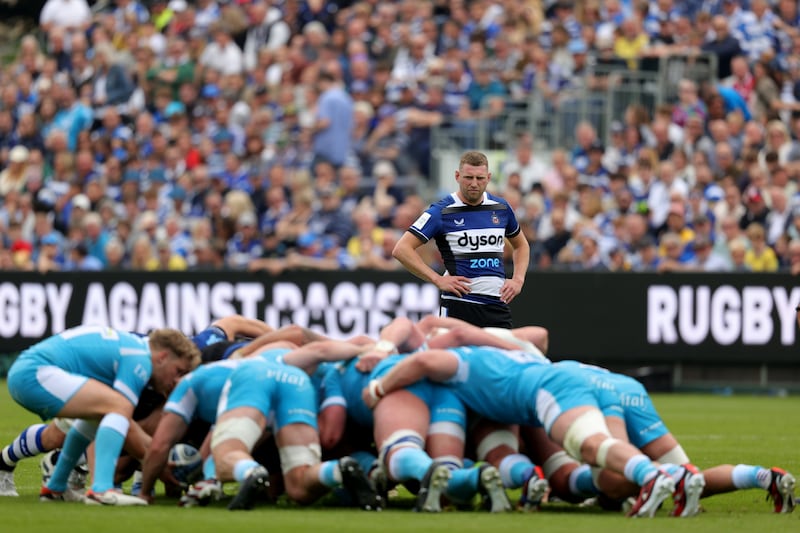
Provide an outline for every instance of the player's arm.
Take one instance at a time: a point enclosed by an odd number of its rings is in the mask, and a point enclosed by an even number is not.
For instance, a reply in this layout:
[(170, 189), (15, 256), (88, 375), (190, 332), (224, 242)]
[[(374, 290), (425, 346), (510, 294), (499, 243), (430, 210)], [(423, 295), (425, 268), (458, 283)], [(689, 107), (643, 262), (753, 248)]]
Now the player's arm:
[[(232, 359), (243, 358), (253, 355), (267, 346), (282, 342), (288, 343), (281, 346), (293, 349), (313, 341), (328, 340), (325, 336), (316, 333), (307, 328), (295, 325), (289, 325), (278, 329), (265, 333), (257, 337), (245, 346), (235, 351), (231, 356)], [(281, 347), (277, 345), (273, 347)]]
[(443, 317), (435, 315), (427, 315), (419, 321), (419, 327), (425, 335), (429, 335), (433, 331), (440, 328), (443, 329), (452, 329), (467, 324), (469, 324), (463, 320), (450, 317)]
[(151, 499), (150, 495), (156, 481), (164, 470), (168, 460), (170, 448), (187, 432), (188, 425), (182, 417), (175, 413), (165, 412), (161, 419), (142, 463), (142, 484), (141, 497)]
[(326, 407), (321, 410), (318, 416), (318, 428), (321, 447), (324, 449), (331, 449), (339, 443), (344, 433), (346, 424), (346, 406), (338, 404), (334, 404)]
[(266, 333), (273, 331), (272, 327), (260, 320), (248, 318), (241, 315), (233, 315), (221, 318), (213, 322), (212, 325), (218, 327), (224, 331), (229, 340), (234, 340), (238, 337), (256, 338)]
[(441, 349), (462, 346), (490, 346), (508, 350), (520, 350), (519, 344), (514, 343), (487, 332), (480, 328), (467, 323), (461, 325), (453, 328), (448, 331), (429, 340), (428, 344), (431, 349)]
[(501, 290), (501, 298), (505, 303), (509, 303), (521, 292), (529, 264), (530, 256), (530, 247), (528, 242), (521, 230), (515, 236), (508, 238), (509, 242), (513, 249), (512, 255), (513, 265), (513, 277), (506, 280)]
[(455, 376), (458, 370), (459, 362), (457, 355), (445, 350), (429, 350), (418, 352), (405, 358), (392, 368), (386, 375), (381, 378), (370, 381), (369, 385), (362, 391), (362, 397), (366, 405), (371, 408), (375, 406), (382, 397), (426, 378), (432, 381), (443, 382)]
[(371, 372), (375, 366), (389, 355), (400, 352), (408, 353), (422, 346), (425, 340), (425, 336), (418, 326), (406, 317), (397, 317), (387, 324), (381, 331), (378, 343), (373, 342), (366, 350), (359, 355), (359, 360), (356, 366), (362, 372)]
[(350, 359), (354, 357), (363, 351), (362, 345), (333, 340), (311, 342), (284, 355), (283, 363), (300, 368), (309, 373), (313, 373), (319, 363), (326, 362), (332, 362)]
[(410, 273), (423, 280), (434, 284), (440, 291), (453, 293), (460, 296), (470, 292), (469, 279), (463, 276), (441, 275), (428, 266), (416, 250), (424, 244), (417, 236), (410, 232), (406, 232), (399, 240), (392, 251), (392, 256), (398, 260)]

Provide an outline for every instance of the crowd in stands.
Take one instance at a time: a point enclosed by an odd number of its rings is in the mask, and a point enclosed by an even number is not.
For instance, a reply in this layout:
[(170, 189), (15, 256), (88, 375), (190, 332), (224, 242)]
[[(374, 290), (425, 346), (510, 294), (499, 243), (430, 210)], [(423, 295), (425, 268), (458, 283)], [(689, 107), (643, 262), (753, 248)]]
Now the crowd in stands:
[(717, 81), (682, 79), (676, 100), (651, 109), (631, 105), (602, 133), (589, 121), (576, 125), (572, 145), (555, 148), (547, 157), (535, 150), (536, 131), (517, 131), (490, 189), (510, 201), (532, 246), (531, 268), (603, 271), (785, 271), (800, 275), (800, 14), (793, 0), (555, 0), (234, 0), (117, 0), (92, 7), (84, 0), (46, 0), (37, 31), (23, 37), (0, 78), (0, 269), (21, 271), (238, 269), (278, 273), (294, 269), (402, 269), (390, 255), (395, 242), (432, 200), (431, 131), (435, 126), (467, 128), (502, 115), (509, 106), (538, 94), (555, 110), (584, 89), (604, 90), (592, 68), (603, 63), (638, 69), (650, 58), (706, 52), (718, 56)]

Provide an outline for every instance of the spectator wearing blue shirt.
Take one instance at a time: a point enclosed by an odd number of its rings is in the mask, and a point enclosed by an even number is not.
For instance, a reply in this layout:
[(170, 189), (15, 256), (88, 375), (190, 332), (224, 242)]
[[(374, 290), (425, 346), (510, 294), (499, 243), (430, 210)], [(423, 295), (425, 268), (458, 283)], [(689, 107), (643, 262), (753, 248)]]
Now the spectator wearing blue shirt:
[(343, 88), (334, 69), (326, 68), (321, 71), (318, 77), (318, 84), (320, 92), (317, 108), (317, 113), (313, 128), (313, 152), (315, 161), (324, 160), (334, 165), (337, 169), (343, 165), (351, 151), (351, 144), (353, 125), (353, 100)]
[(241, 270), (246, 268), (251, 260), (261, 257), (263, 250), (261, 241), (258, 235), (257, 222), (256, 215), (248, 210), (241, 215), (237, 221), (237, 231), (233, 237), (227, 242), (226, 264), (230, 268)]

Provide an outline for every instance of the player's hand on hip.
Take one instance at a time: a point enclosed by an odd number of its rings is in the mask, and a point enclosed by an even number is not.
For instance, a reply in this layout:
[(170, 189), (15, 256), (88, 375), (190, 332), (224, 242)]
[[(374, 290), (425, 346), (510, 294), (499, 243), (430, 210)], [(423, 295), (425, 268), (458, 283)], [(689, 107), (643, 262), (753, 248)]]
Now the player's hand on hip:
[(521, 292), (522, 288), (522, 282), (514, 279), (507, 279), (500, 291), (500, 299), (505, 303), (509, 303)]
[(443, 292), (448, 292), (453, 293), (460, 297), (465, 295), (471, 292), (471, 281), (469, 278), (462, 276), (441, 276), (437, 287)]

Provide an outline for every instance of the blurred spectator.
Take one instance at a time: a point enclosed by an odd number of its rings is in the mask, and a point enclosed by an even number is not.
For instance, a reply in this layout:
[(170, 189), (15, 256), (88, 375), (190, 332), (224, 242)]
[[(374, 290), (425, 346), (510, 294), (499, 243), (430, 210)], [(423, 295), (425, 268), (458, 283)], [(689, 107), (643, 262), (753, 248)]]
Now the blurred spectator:
[(21, 192), (24, 190), (28, 176), (27, 166), (30, 155), (29, 151), (25, 146), (17, 145), (10, 150), (8, 154), (8, 165), (0, 174), (0, 196), (6, 196), (10, 191)]
[(352, 99), (343, 88), (338, 73), (325, 69), (318, 74), (319, 97), (316, 114), (313, 125), (313, 150), (315, 161), (323, 160), (332, 164), (337, 168), (343, 165), (350, 152), (353, 126), (353, 103)]
[(758, 272), (775, 272), (778, 268), (778, 261), (775, 253), (773, 249), (767, 245), (764, 228), (759, 222), (753, 222), (747, 226), (745, 233), (750, 242), (751, 246), (747, 251), (745, 257), (745, 263), (751, 271)]
[(688, 262), (689, 268), (705, 272), (715, 272), (730, 271), (730, 266), (728, 262), (713, 251), (712, 241), (707, 236), (697, 236), (692, 243), (694, 258)]

